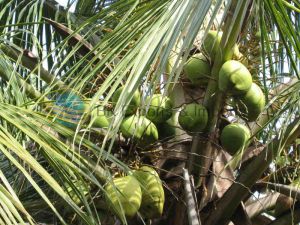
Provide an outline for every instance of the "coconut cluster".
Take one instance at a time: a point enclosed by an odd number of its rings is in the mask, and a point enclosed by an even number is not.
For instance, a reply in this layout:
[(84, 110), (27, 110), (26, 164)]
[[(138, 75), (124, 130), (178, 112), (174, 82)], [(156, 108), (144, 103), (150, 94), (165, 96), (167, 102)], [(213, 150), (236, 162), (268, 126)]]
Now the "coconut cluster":
[(258, 118), (264, 108), (265, 104), (265, 97), (263, 92), (257, 84), (252, 81), (252, 77), (249, 71), (243, 64), (238, 61), (233, 60), (229, 60), (223, 64), (219, 72), (219, 89), (224, 92), (230, 95), (234, 100), (236, 112), (242, 118), (249, 122), (254, 121)]
[[(140, 147), (146, 147), (160, 140), (166, 140), (175, 136), (177, 127), (181, 126), (185, 131), (192, 135), (196, 132), (202, 132), (207, 125), (208, 113), (206, 109), (203, 105), (196, 103), (187, 104), (182, 107), (178, 116), (169, 97), (161, 94), (155, 94), (145, 99), (144, 105), (141, 104), (141, 95), (139, 91), (136, 90), (125, 112), (125, 116), (121, 123), (120, 130), (124, 138), (130, 139)], [(116, 90), (111, 99), (111, 107), (107, 107), (98, 103), (97, 103), (93, 109), (89, 109), (91, 98), (84, 101), (77, 95), (71, 94), (72, 99), (69, 102), (69, 98), (64, 96), (67, 100), (58, 99), (59, 104), (72, 111), (72, 120), (75, 112), (79, 114), (75, 114), (77, 120), (69, 121), (66, 113), (56, 112), (61, 116), (56, 121), (70, 128), (76, 128), (79, 121), (84, 112), (88, 114), (93, 128), (102, 128), (106, 129), (111, 125), (116, 113), (114, 109), (125, 87), (121, 87)], [(80, 105), (74, 104), (80, 101)]]
[[(145, 99), (144, 105), (141, 105), (141, 95), (137, 90), (129, 104), (125, 113), (125, 117), (122, 122), (120, 128), (122, 136), (135, 142), (138, 146), (143, 148), (152, 144), (159, 140), (166, 140), (175, 136), (177, 127), (181, 126), (181, 128), (191, 134), (203, 131), (207, 124), (208, 117), (208, 113), (206, 109), (203, 105), (196, 103), (185, 104), (180, 111), (178, 117), (172, 115), (177, 115), (176, 110), (173, 109), (173, 104), (169, 97), (161, 94), (155, 94)], [(108, 111), (102, 105), (91, 112), (91, 116), (92, 126), (98, 128), (106, 128), (110, 125), (113, 118), (114, 117), (112, 111)], [(112, 98), (113, 107), (117, 104), (119, 98), (124, 88), (122, 87), (117, 89)]]
[[(86, 111), (90, 117), (90, 124), (95, 128), (109, 128), (117, 113), (125, 115), (120, 126), (120, 132), (125, 139), (134, 143), (140, 148), (145, 149), (160, 140), (165, 140), (175, 136), (176, 130), (179, 126), (190, 135), (205, 132), (209, 119), (209, 111), (202, 104), (195, 102), (184, 104), (178, 112), (173, 108), (173, 104), (170, 98), (162, 94), (154, 94), (143, 101), (142, 95), (139, 91), (135, 91), (128, 106), (124, 112), (116, 112), (116, 105), (120, 103), (120, 98), (127, 90), (123, 87), (119, 87), (112, 96), (110, 108), (100, 104), (87, 112), (88, 105), (84, 103), (80, 96), (70, 93), (61, 96), (56, 100), (54, 111), (57, 116), (56, 121), (72, 129), (76, 128), (79, 120)], [(135, 216), (138, 212), (145, 218), (156, 218), (162, 214), (165, 199), (163, 186), (158, 174), (152, 167), (143, 166), (126, 176), (114, 178), (105, 185), (105, 197), (109, 207), (121, 220)], [(246, 121), (253, 121), (258, 118), (265, 106), (265, 99), (263, 91), (252, 79), (252, 75), (247, 68), (247, 63), (241, 60), (242, 56), (236, 44), (232, 50), (232, 59), (224, 62), (219, 71), (217, 82), (219, 90), (233, 99), (236, 114)], [(186, 77), (193, 85), (202, 87), (208, 84), (211, 78), (212, 66), (217, 55), (222, 53), (221, 41), (223, 32), (209, 31), (201, 49), (201, 53), (194, 54), (188, 59), (183, 68), (183, 72)], [(220, 142), (224, 150), (233, 155), (247, 147), (251, 136), (249, 129), (242, 123), (230, 123), (223, 126), (220, 135)]]
[[(138, 146), (144, 147), (152, 144), (159, 140), (160, 136), (160, 132), (158, 130), (158, 126), (166, 124), (166, 121), (170, 119), (172, 115), (172, 111), (173, 105), (169, 97), (161, 94), (155, 94), (145, 100), (145, 105), (148, 110), (142, 109), (144, 108), (141, 104), (140, 98), (141, 94), (137, 91), (133, 97), (126, 111), (126, 115), (121, 124), (121, 131), (122, 135), (126, 138), (130, 138), (137, 143)], [(116, 104), (120, 95), (119, 90), (123, 91), (123, 88), (119, 88), (115, 93), (112, 98), (113, 104)], [(140, 106), (141, 110), (137, 111)], [(114, 96), (117, 94), (119, 96)], [(128, 108), (130, 109), (128, 112)]]
[(109, 206), (110, 210), (116, 214), (120, 219), (124, 221), (126, 216), (129, 218), (134, 216), (139, 211), (143, 217), (149, 219), (156, 218), (162, 215), (165, 198), (163, 186), (158, 174), (153, 168), (146, 166), (142, 166), (131, 174), (124, 177), (115, 178), (105, 186), (106, 200)]
[[(236, 113), (239, 117), (248, 122), (254, 121), (258, 118), (265, 106), (265, 97), (263, 92), (259, 86), (253, 82), (252, 76), (247, 67), (248, 65), (247, 59), (239, 51), (238, 45), (235, 45), (231, 51), (231, 59), (223, 63), (218, 74), (218, 86), (219, 90), (233, 99), (234, 107)], [(218, 54), (223, 54), (221, 41), (223, 33), (220, 31), (216, 31), (210, 30), (203, 42), (201, 53), (194, 54), (188, 59), (183, 68), (183, 72), (186, 78), (195, 86), (206, 86), (211, 76), (212, 66)], [(245, 125), (237, 123), (226, 125), (222, 130), (220, 136), (220, 140), (223, 148), (232, 155), (245, 148), (251, 135), (249, 130)], [(178, 119), (181, 127), (189, 132), (200, 132), (205, 129), (208, 118), (208, 113), (203, 105), (190, 104), (183, 107)], [(197, 114), (196, 111), (202, 112)]]
[[(238, 115), (247, 122), (254, 121), (259, 117), (265, 106), (265, 97), (263, 92), (257, 84), (253, 82), (252, 76), (247, 67), (247, 63), (244, 61), (234, 60), (242, 57), (240, 52), (235, 48), (233, 56), (234, 59), (226, 61), (221, 67), (219, 71), (218, 82), (218, 86), (219, 90), (223, 92), (232, 98), (234, 103), (234, 108), (237, 115)], [(246, 148), (247, 145), (251, 136), (249, 129), (245, 125), (237, 123), (233, 123), (224, 127), (221, 133), (220, 139), (222, 146), (226, 151), (232, 155)]]

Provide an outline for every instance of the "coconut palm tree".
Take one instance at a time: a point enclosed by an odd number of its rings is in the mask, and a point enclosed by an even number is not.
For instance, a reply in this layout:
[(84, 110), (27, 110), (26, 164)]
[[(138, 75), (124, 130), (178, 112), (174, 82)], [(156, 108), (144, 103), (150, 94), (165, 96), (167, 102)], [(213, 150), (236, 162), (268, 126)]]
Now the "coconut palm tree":
[[(267, 224), (298, 224), (300, 220), (299, 189), (300, 91), (299, 75), (300, 71), (300, 3), (296, 0), (247, 0), (243, 1), (175, 0), (69, 0), (66, 8), (54, 0), (1, 0), (0, 5), (1, 34), (0, 39), (0, 156), (0, 224), (170, 224), (174, 225)], [(264, 103), (253, 120), (249, 121), (248, 114), (253, 110), (252, 106), (243, 108), (246, 94), (235, 95), (220, 78), (224, 63), (231, 60), (237, 61), (250, 72), (252, 81), (261, 89)], [(143, 164), (154, 169), (160, 175), (154, 179), (164, 186), (165, 199), (163, 213), (147, 219), (151, 209), (142, 210), (140, 203), (153, 188), (149, 183), (130, 181), (128, 189), (118, 187), (117, 178), (134, 175)], [(133, 110), (137, 118), (145, 118), (151, 107), (148, 99), (155, 94), (168, 96), (172, 105), (171, 118), (164, 124), (145, 123), (129, 119), (128, 112)], [(199, 53), (205, 58), (210, 74), (204, 81), (196, 84), (188, 76), (185, 68), (189, 61)], [(203, 129), (187, 130), (198, 114), (187, 118), (187, 124), (178, 119), (189, 103), (201, 104), (207, 111), (208, 119), (200, 115), (200, 120), (205, 122)], [(243, 124), (250, 133), (235, 152), (228, 150), (237, 143), (242, 130), (229, 131), (223, 139), (222, 131), (231, 123)], [(215, 38), (211, 37), (212, 29), (216, 34)], [(207, 42), (216, 47), (209, 49)], [(135, 201), (126, 204), (133, 196)], [(130, 217), (129, 209), (134, 211)]]

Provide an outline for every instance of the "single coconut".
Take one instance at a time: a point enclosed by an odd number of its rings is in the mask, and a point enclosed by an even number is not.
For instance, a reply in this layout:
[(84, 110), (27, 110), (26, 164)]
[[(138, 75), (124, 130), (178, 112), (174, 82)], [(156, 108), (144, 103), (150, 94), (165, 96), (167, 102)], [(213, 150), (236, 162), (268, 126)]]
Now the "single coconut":
[(207, 84), (211, 74), (211, 67), (209, 62), (203, 54), (199, 53), (192, 56), (189, 59), (185, 64), (183, 68), (184, 73), (191, 82), (196, 85), (202, 85)]
[(140, 207), (142, 200), (142, 193), (140, 185), (137, 179), (133, 175), (128, 175), (128, 176), (116, 178), (111, 182), (108, 183), (105, 187), (106, 196), (106, 200), (111, 210), (123, 221), (125, 220), (124, 215), (128, 217), (132, 217), (136, 214)]
[(211, 60), (214, 61), (215, 57), (215, 55), (221, 52), (220, 49), (221, 51), (220, 45), (222, 37), (222, 33), (223, 32), (219, 31), (210, 30), (207, 34), (207, 35), (203, 42), (203, 48), (205, 52), (206, 52), (209, 57), (210, 55)]
[(92, 110), (91, 115), (92, 127), (99, 128), (108, 128), (110, 124), (113, 117), (113, 112), (110, 110), (109, 110), (102, 106), (97, 106), (99, 107), (96, 107)]
[(164, 204), (165, 198), (163, 186), (158, 174), (157, 173), (153, 168), (146, 166), (142, 166), (139, 170), (135, 171), (133, 175), (134, 176), (135, 176), (140, 183), (141, 188), (142, 192), (142, 201), (140, 209), (141, 214), (146, 218), (156, 218), (162, 215)]
[(184, 106), (180, 112), (178, 117), (178, 121), (180, 125), (185, 131), (190, 132), (199, 132), (203, 131), (207, 124), (208, 118), (208, 114), (207, 110), (203, 105), (195, 103), (191, 103)]
[[(137, 89), (134, 94), (129, 104), (125, 113), (125, 115), (131, 115), (135, 113), (140, 104), (140, 93)], [(124, 87), (119, 87), (115, 92), (112, 97), (112, 101), (114, 105), (115, 104), (117, 103), (120, 96), (122, 92), (123, 90), (124, 92)]]
[(74, 129), (76, 128), (82, 116), (85, 111), (85, 106), (84, 102), (80, 96), (70, 91), (66, 91), (68, 92), (63, 93), (58, 96), (52, 109), (52, 111), (55, 115), (55, 121), (69, 128)]
[(265, 97), (263, 92), (260, 87), (256, 84), (252, 82), (251, 88), (247, 91), (245, 95), (239, 96), (236, 99), (237, 104), (236, 106), (238, 113), (240, 116), (248, 121), (255, 121), (263, 110), (265, 106)]
[(153, 98), (148, 98), (146, 101), (146, 105), (150, 104), (149, 105), (149, 108), (147, 112), (146, 117), (156, 124), (164, 122), (169, 119), (172, 115), (172, 103), (170, 99), (166, 96), (164, 96), (160, 94), (155, 94), (151, 97)]
[(223, 64), (219, 72), (219, 89), (222, 91), (235, 95), (245, 94), (250, 88), (252, 84), (252, 78), (250, 73), (246, 67), (241, 63), (235, 60), (229, 60)]
[(125, 138), (132, 138), (136, 141), (138, 145), (143, 146), (152, 144), (156, 141), (158, 140), (158, 132), (156, 127), (155, 124), (150, 121), (150, 120), (143, 116), (131, 115), (123, 120), (120, 129), (122, 133)]
[(85, 113), (89, 113), (91, 111), (90, 102), (93, 100), (91, 98), (87, 98), (83, 100), (84, 107), (84, 111)]
[(248, 128), (244, 125), (237, 123), (233, 123), (228, 125), (222, 130), (221, 137), (220, 136), (222, 146), (226, 151), (232, 155), (233, 155), (240, 150), (245, 147), (248, 141), (251, 136), (251, 134)]

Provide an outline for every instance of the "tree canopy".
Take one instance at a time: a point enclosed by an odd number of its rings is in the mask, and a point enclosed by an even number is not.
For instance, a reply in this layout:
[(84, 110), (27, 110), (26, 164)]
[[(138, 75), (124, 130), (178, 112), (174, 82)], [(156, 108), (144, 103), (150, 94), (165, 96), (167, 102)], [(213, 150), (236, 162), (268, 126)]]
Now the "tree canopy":
[(300, 59), (300, 2), (296, 0), (200, 0), (69, 0), (66, 8), (54, 0), (1, 0), (0, 5), (0, 179), (0, 224), (133, 224), (211, 225), (230, 224), (298, 224), (300, 220), (299, 190), (300, 130)]

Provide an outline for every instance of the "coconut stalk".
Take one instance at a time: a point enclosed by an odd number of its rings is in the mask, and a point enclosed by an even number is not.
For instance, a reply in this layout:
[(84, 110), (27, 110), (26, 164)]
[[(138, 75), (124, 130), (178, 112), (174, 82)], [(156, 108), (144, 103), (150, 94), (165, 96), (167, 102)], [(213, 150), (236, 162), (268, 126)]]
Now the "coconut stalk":
[[(196, 188), (202, 185), (203, 180), (202, 176), (206, 175), (212, 162), (214, 158), (215, 152), (215, 148), (213, 145), (214, 140), (217, 140), (216, 136), (217, 126), (218, 120), (225, 100), (224, 93), (218, 90), (218, 74), (220, 69), (224, 62), (230, 59), (232, 55), (232, 50), (241, 30), (241, 26), (243, 22), (250, 0), (240, 2), (239, 12), (235, 10), (239, 3), (237, 0), (233, 0), (230, 9), (228, 13), (229, 16), (225, 24), (220, 46), (224, 46), (224, 49), (220, 49), (218, 53), (215, 57), (215, 61), (213, 65), (211, 78), (208, 84), (204, 99), (203, 104), (209, 111), (209, 115), (208, 124), (205, 132), (207, 136), (208, 140), (205, 144), (201, 145), (199, 143), (199, 138), (197, 137), (193, 138), (192, 148), (191, 152), (195, 152), (196, 154), (200, 156), (198, 165), (193, 166), (191, 172), (196, 176), (195, 178)], [(193, 164), (194, 160), (193, 158), (189, 160)], [(237, 19), (234, 21), (232, 20)]]
[(195, 195), (193, 188), (193, 186), (191, 182), (190, 177), (188, 173), (188, 170), (183, 168), (184, 185), (185, 191), (185, 196), (187, 207), (187, 211), (189, 223), (189, 225), (201, 225), (201, 221), (198, 213)]
[(260, 154), (240, 172), (240, 176), (236, 180), (236, 181), (227, 191), (223, 196), (216, 204), (215, 210), (212, 211), (206, 222), (206, 225), (220, 225), (227, 224), (235, 212), (240, 203), (248, 194), (250, 189), (261, 176), (278, 153), (287, 146), (289, 146), (300, 134), (300, 127), (299, 120), (300, 118), (296, 118), (287, 128), (283, 135), (278, 135), (274, 140), (270, 142)]

